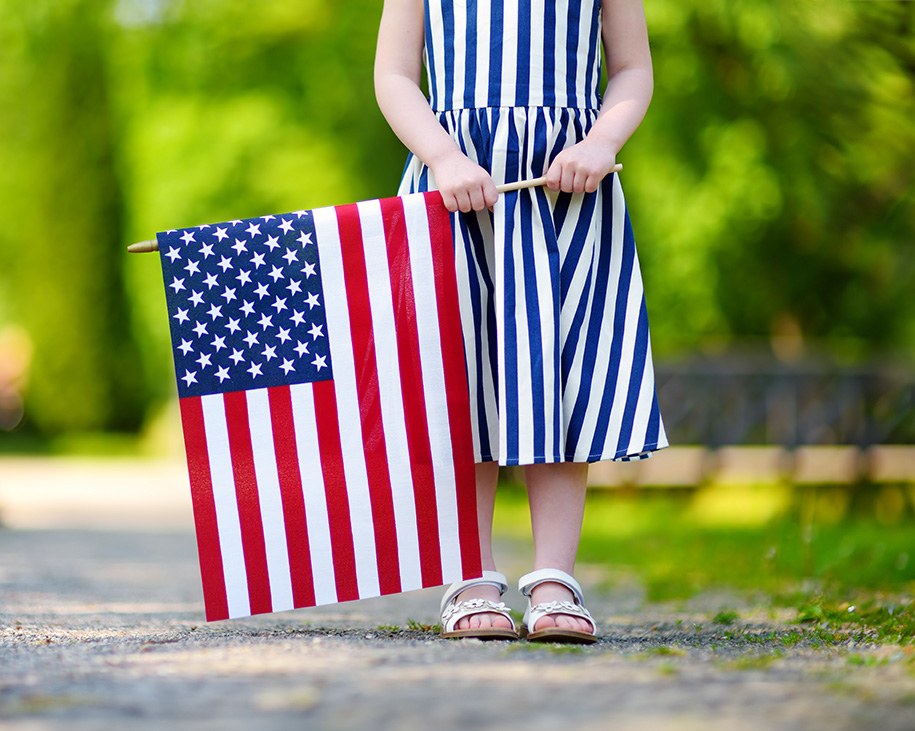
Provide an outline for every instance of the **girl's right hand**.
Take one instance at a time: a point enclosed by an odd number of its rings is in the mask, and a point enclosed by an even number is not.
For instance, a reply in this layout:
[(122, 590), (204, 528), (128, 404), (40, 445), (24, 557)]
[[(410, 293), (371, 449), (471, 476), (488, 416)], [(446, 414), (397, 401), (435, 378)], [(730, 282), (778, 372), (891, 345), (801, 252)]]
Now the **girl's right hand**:
[(494, 182), (490, 174), (459, 151), (456, 150), (428, 163), (447, 209), (452, 212), (460, 210), (461, 212), (480, 211), (493, 206), (498, 198), (498, 193)]

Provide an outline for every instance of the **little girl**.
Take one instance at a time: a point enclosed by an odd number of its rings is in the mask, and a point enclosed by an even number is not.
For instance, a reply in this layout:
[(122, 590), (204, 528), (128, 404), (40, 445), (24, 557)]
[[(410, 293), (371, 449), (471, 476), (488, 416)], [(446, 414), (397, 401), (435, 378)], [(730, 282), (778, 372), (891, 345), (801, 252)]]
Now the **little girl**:
[[(611, 172), (618, 152), (643, 119), (653, 91), (652, 69), (642, 0), (385, 0), (374, 67), (377, 103), (396, 134), (410, 150), (400, 194), (438, 189), (453, 217), (464, 343), (472, 410), (483, 577), (451, 585), (442, 602), (443, 637), (516, 638), (519, 634), (501, 596), (506, 589), (506, 578), (496, 570), (491, 548), (492, 519), (499, 465), (525, 465), (535, 551), (533, 571), (520, 579), (519, 588), (529, 600), (522, 630), (529, 640), (593, 643), (597, 626), (583, 603), (582, 590), (572, 575), (582, 522), (589, 461), (640, 459), (668, 445), (656, 398), (645, 302), (633, 236), (618, 175)], [(495, 185), (544, 176), (547, 185), (499, 195)], [(601, 42), (610, 80), (600, 96)], [(420, 90), (423, 60), (427, 70), (429, 99)]]

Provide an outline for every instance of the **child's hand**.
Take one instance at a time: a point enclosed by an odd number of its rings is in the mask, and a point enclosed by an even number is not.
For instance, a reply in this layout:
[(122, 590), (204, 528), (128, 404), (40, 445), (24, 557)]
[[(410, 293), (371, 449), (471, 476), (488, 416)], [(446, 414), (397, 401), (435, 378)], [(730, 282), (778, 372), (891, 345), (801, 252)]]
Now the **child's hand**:
[(495, 184), (490, 174), (459, 151), (455, 151), (432, 162), (429, 165), (447, 209), (452, 212), (459, 211), (465, 212), (483, 210), (494, 205), (498, 197)]
[(550, 190), (571, 193), (595, 192), (603, 179), (610, 171), (616, 161), (614, 151), (603, 144), (585, 139), (559, 153), (553, 161), (546, 174), (546, 185)]

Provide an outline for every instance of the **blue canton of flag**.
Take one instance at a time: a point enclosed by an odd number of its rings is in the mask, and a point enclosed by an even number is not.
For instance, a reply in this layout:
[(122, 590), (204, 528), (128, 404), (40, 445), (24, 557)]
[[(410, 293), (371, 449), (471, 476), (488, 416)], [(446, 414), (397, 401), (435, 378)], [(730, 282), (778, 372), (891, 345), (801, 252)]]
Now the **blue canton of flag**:
[(269, 216), (159, 233), (158, 240), (162, 260), (180, 398), (332, 379), (332, 373), (319, 262), (311, 211), (301, 211), (284, 216)]

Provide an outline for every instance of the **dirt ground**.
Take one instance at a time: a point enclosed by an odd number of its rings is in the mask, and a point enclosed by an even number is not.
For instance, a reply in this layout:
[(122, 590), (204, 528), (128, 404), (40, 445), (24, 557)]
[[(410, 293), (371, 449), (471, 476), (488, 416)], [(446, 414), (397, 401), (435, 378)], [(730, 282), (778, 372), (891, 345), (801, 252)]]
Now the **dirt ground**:
[[(437, 622), (438, 590), (211, 624), (204, 623), (189, 500), (181, 465), (0, 460), (0, 506), (6, 527), (0, 530), (0, 728), (9, 729), (189, 728), (194, 729), (554, 729), (558, 728), (638, 730), (817, 729), (915, 730), (915, 678), (906, 648), (820, 643), (801, 636), (789, 619), (740, 597), (708, 594), (675, 606), (648, 604), (632, 577), (613, 576), (613, 592), (602, 591), (606, 570), (587, 565), (579, 569), (590, 607), (600, 624), (600, 642), (586, 649), (439, 639), (428, 626)], [(502, 542), (497, 554), (510, 577), (524, 572), (529, 558), (528, 546)], [(724, 607), (740, 609), (736, 624), (716, 623), (713, 618)], [(507, 603), (521, 610), (520, 595), (512, 590)]]

